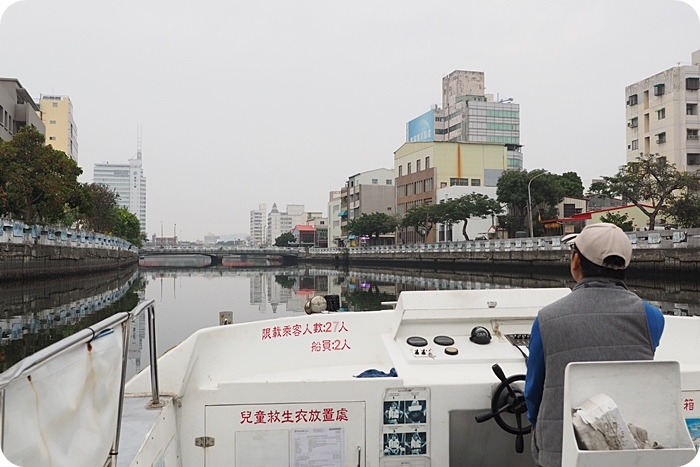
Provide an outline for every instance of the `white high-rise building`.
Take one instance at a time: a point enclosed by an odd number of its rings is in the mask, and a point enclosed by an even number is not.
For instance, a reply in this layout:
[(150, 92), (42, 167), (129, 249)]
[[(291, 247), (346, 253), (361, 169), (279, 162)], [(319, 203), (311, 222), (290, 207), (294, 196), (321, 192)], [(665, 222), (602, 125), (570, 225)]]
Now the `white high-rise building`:
[(259, 209), (250, 211), (250, 241), (253, 246), (259, 246), (265, 244), (267, 239), (266, 235), (267, 217), (266, 204), (259, 204)]
[(105, 185), (111, 188), (118, 195), (117, 202), (119, 206), (125, 208), (139, 219), (142, 234), (146, 232), (146, 178), (143, 173), (140, 143), (137, 152), (136, 158), (129, 159), (128, 163), (113, 163), (109, 162), (99, 163), (94, 163), (93, 182)]
[(304, 205), (286, 205), (286, 212), (280, 212), (274, 202), (271, 211), (267, 217), (267, 245), (273, 245), (278, 237), (284, 233), (290, 232), (297, 225), (304, 224), (306, 220), (304, 209)]
[(691, 65), (681, 65), (674, 67), (626, 87), (625, 93), (627, 126), (626, 133), (626, 162), (633, 162), (641, 154), (657, 154), (664, 157), (682, 171), (693, 171), (700, 168), (700, 116), (698, 108), (700, 101), (700, 50), (692, 52)]

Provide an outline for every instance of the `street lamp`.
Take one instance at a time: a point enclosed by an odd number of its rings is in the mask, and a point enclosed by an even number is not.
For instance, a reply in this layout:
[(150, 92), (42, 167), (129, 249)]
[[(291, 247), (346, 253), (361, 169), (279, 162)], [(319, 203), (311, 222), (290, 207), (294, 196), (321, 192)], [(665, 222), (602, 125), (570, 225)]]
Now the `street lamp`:
[(529, 180), (528, 185), (528, 212), (530, 232), (530, 238), (534, 238), (533, 227), (532, 211), (531, 198), (531, 191), (530, 187), (533, 180), (547, 173), (548, 172), (543, 172), (536, 175)]

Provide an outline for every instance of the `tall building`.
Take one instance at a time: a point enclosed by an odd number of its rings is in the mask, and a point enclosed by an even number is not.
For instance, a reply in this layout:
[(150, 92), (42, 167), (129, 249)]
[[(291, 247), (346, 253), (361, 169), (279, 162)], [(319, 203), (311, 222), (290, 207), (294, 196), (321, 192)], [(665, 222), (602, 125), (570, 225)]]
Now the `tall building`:
[(485, 94), (484, 72), (456, 70), (442, 79), (442, 107), (434, 106), (431, 110), (407, 123), (406, 142), (429, 142), (433, 141), (454, 142), (502, 143), (507, 148), (507, 169), (512, 170), (521, 170), (523, 166), (522, 146), (520, 142), (519, 104), (515, 104), (511, 98), (494, 101), (492, 94)]
[[(508, 159), (505, 146), (497, 143), (418, 142), (420, 143), (405, 143), (394, 153), (394, 168), (396, 180), (396, 212), (402, 216), (412, 208), (425, 204), (436, 204), (438, 189), (454, 186), (475, 187), (496, 187), (498, 179), (508, 167)], [(435, 228), (430, 231), (424, 240), (412, 227), (399, 232), (399, 243), (416, 243), (421, 242), (432, 243), (436, 241)]]
[(267, 239), (266, 237), (267, 217), (266, 204), (259, 204), (259, 209), (250, 211), (250, 241), (253, 246), (259, 246), (265, 244)]
[(286, 212), (280, 212), (274, 202), (271, 211), (267, 217), (267, 230), (266, 234), (267, 238), (266, 245), (273, 245), (278, 237), (284, 233), (290, 233), (293, 228), (297, 225), (302, 224), (307, 220), (304, 214), (304, 205), (286, 205)]
[(40, 133), (45, 134), (45, 127), (39, 115), (39, 108), (31, 97), (28, 92), (16, 78), (0, 78), (0, 139), (7, 141), (11, 140), (17, 132), (22, 126), (29, 125), (36, 128)]
[(73, 107), (69, 97), (65, 96), (40, 95), (39, 106), (42, 121), (46, 129), (46, 142), (51, 145), (54, 149), (60, 150), (77, 162), (78, 160), (78, 151), (77, 128), (73, 115)]
[(700, 116), (698, 110), (700, 87), (700, 49), (691, 54), (691, 65), (681, 65), (674, 67), (626, 87), (625, 91), (627, 127), (626, 134), (626, 162), (632, 162), (642, 153), (663, 155), (681, 171), (691, 171), (700, 169)]
[(93, 182), (106, 185), (112, 189), (118, 195), (117, 202), (119, 206), (125, 208), (139, 219), (142, 234), (146, 232), (146, 178), (143, 173), (140, 140), (139, 141), (136, 158), (129, 159), (128, 163), (115, 163), (107, 162), (94, 164)]

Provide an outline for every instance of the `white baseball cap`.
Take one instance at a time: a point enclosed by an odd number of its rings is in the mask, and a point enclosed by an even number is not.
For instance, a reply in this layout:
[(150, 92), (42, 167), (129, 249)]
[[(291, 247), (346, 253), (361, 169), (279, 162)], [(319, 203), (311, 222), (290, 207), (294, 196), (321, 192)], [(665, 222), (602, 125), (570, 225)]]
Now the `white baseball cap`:
[[(563, 243), (574, 244), (577, 250), (587, 259), (591, 262), (599, 266), (614, 269), (626, 269), (631, 261), (632, 255), (632, 246), (629, 239), (622, 229), (615, 225), (610, 223), (597, 223), (586, 226), (579, 234), (571, 234), (564, 236), (561, 240)], [(624, 267), (615, 266), (604, 261), (610, 256), (617, 256), (624, 259)]]

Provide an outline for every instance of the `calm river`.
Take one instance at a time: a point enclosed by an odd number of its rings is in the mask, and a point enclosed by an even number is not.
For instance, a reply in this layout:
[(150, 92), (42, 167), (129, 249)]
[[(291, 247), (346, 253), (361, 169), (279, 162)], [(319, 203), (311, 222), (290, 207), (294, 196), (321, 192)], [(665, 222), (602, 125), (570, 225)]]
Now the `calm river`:
[[(3, 335), (0, 350), (0, 370), (4, 370), (31, 353), (119, 311), (131, 310), (141, 299), (155, 299), (158, 354), (174, 346), (200, 328), (219, 325), (220, 312), (232, 312), (233, 322), (244, 322), (304, 314), (304, 304), (315, 295), (339, 295), (341, 312), (380, 309), (382, 302), (394, 301), (403, 290), (442, 290), (508, 288), (569, 287), (574, 285), (569, 277), (547, 276), (533, 277), (416, 271), (360, 270), (341, 271), (329, 268), (241, 269), (216, 267), (201, 269), (160, 269), (146, 268), (116, 271), (86, 278), (17, 284), (0, 283), (0, 327)], [(669, 313), (700, 316), (700, 285), (697, 280), (663, 279), (628, 280), (629, 288)], [(130, 347), (130, 375), (148, 364), (148, 347), (145, 315), (136, 322)]]

